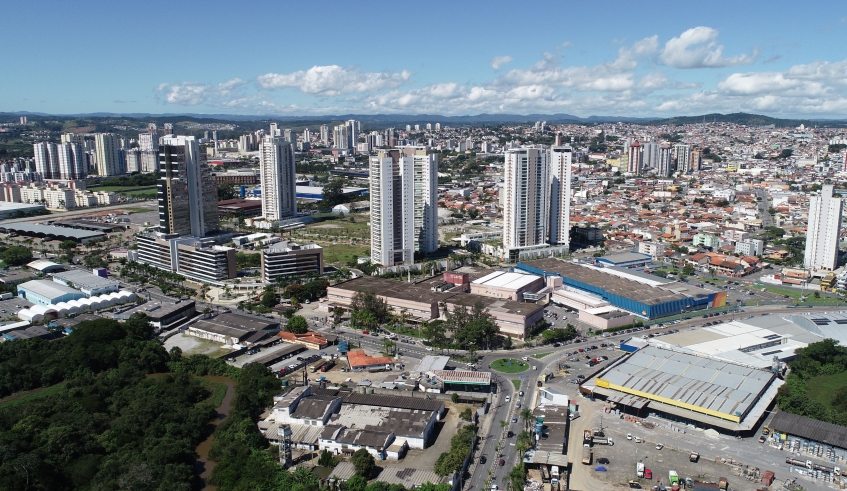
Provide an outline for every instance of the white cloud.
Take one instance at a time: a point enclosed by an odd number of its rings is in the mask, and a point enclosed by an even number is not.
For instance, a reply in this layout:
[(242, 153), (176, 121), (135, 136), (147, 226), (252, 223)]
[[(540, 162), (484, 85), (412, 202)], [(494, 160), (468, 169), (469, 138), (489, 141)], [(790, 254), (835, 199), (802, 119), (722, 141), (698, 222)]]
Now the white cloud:
[(742, 54), (728, 58), (723, 57), (724, 46), (717, 43), (718, 31), (703, 25), (687, 30), (678, 37), (673, 38), (666, 43), (660, 57), (661, 61), (668, 66), (685, 69), (690, 68), (711, 68), (744, 65), (753, 63), (759, 54), (756, 49), (750, 54)]
[(172, 84), (162, 83), (157, 88), (157, 97), (167, 103), (171, 104), (191, 106), (200, 105), (217, 105), (224, 100), (231, 99), (239, 94), (241, 89), (247, 82), (238, 78), (233, 78), (217, 85), (212, 85), (193, 82), (186, 82), (179, 84)]
[(511, 56), (498, 56), (490, 59), (490, 65), (494, 70), (498, 70), (504, 65), (508, 64), (513, 60)]
[(371, 92), (398, 87), (410, 81), (411, 72), (406, 71), (398, 72), (364, 72), (355, 67), (346, 68), (336, 65), (316, 66), (304, 71), (298, 71), (287, 74), (268, 73), (257, 78), (257, 82), (260, 88), (268, 90), (284, 88), (295, 88), (304, 93), (325, 96), (333, 96), (341, 94)]

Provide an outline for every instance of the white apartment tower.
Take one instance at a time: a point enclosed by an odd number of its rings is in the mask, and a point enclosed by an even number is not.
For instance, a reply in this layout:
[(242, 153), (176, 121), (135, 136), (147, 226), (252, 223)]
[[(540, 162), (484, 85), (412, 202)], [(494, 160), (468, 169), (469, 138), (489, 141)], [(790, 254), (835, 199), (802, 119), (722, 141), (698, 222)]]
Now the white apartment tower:
[(672, 146), (663, 143), (660, 148), (659, 158), (656, 171), (659, 176), (666, 177), (670, 175), (672, 170), (673, 155)]
[(505, 151), (504, 184), (501, 193), (505, 193), (503, 214), (504, 218), (503, 244), (508, 254), (517, 249), (537, 247), (546, 244), (549, 212), (549, 178), (550, 174), (549, 154), (544, 148), (530, 147), (523, 147)]
[(297, 212), (296, 199), (296, 180), (294, 151), (293, 144), (289, 141), (277, 137), (263, 136), (260, 145), (260, 175), (262, 191), (262, 210), (265, 220), (273, 222), (296, 216)]
[(97, 133), (95, 137), (98, 176), (113, 176), (122, 174), (121, 169), (121, 161), (119, 152), (120, 148), (118, 136), (110, 133)]
[(677, 144), (674, 148), (675, 153), (676, 157), (676, 171), (683, 173), (688, 173), (690, 169), (690, 146), (686, 144)]
[(550, 244), (569, 245), (571, 180), (572, 174), (571, 166), (572, 162), (572, 150), (570, 146), (553, 146), (550, 151), (550, 206), (549, 239)]
[(329, 129), (328, 125), (321, 125), (320, 129), (320, 133), (321, 143), (325, 146), (329, 146), (330, 142), (329, 133)]
[(333, 147), (340, 149), (347, 149), (349, 141), (348, 133), (348, 129), (347, 125), (338, 125), (333, 127)]
[(426, 147), (406, 147), (401, 149), (381, 150), (370, 161), (371, 242), (372, 262), (385, 266), (414, 262), (414, 252), (429, 253), (437, 250), (437, 154), (429, 152)]
[(77, 143), (68, 142), (57, 145), (58, 173), (60, 178), (70, 180), (83, 179), (87, 177), (87, 167), (86, 154), (83, 146)]
[(842, 198), (833, 196), (834, 185), (824, 185), (821, 190), (820, 195), (811, 197), (809, 210), (804, 261), (804, 267), (809, 270), (835, 270), (838, 264), (839, 250), (839, 242), (842, 213)]
[(141, 152), (141, 162), (140, 171), (143, 173), (150, 173), (158, 171), (158, 160), (159, 142), (157, 133), (153, 130), (152, 132), (140, 133), (139, 136), (139, 148)]
[(58, 167), (57, 144), (48, 142), (40, 142), (33, 144), (35, 168), (36, 172), (41, 174), (41, 178), (46, 180), (51, 179), (58, 178)]
[(646, 168), (658, 168), (661, 156), (660, 147), (659, 143), (654, 141), (644, 143), (642, 146), (643, 163)]

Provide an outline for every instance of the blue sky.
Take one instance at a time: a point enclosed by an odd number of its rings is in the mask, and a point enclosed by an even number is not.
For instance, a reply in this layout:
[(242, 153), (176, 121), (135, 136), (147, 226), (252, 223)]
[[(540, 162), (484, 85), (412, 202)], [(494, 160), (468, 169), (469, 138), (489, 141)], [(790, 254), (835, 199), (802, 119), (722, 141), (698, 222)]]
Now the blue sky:
[(397, 113), (458, 115), (486, 113), (662, 116), (744, 111), (783, 117), (847, 117), (847, 2), (730, 1), (690, 2), (504, 2), (500, 1), (354, 2), (327, 0), (319, 2), (77, 2), (0, 0), (4, 31), (0, 61), (0, 111), (31, 111), (61, 114), (94, 112), (209, 113), (296, 115)]

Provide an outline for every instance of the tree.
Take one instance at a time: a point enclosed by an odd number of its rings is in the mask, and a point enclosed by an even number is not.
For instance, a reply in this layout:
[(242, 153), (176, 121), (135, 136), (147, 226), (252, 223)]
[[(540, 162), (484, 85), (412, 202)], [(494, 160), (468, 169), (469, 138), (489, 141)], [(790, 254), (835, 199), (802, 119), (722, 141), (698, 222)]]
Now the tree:
[(129, 337), (134, 339), (143, 340), (149, 339), (153, 333), (153, 328), (150, 322), (150, 318), (145, 313), (137, 312), (123, 323), (123, 327)]
[(455, 404), (456, 403), (458, 403), (459, 399), (459, 398), (458, 394), (454, 392), (454, 393), (451, 394), (451, 402)]
[(261, 301), (261, 304), (269, 309), (274, 307), (277, 303), (276, 294), (272, 291), (268, 291), (263, 294)]
[(386, 323), (390, 320), (391, 314), (388, 306), (384, 299), (379, 298), (376, 294), (371, 291), (357, 291), (353, 296), (351, 302), (351, 308), (355, 314), (356, 311), (366, 311), (372, 313), (378, 323), (382, 324)]
[(217, 190), (218, 201), (221, 201), (235, 199), (237, 196), (232, 184), (223, 183), (218, 185)]
[(369, 479), (371, 478), (376, 467), (375, 461), (372, 455), (365, 449), (360, 449), (352, 454), (351, 460), (355, 469), (356, 475)]
[(375, 315), (371, 311), (357, 310), (352, 313), (350, 323), (353, 328), (367, 330), (378, 328), (379, 323)]
[(473, 417), (473, 411), (469, 408), (465, 408), (459, 415), (460, 418), (466, 421), (472, 421)]
[[(357, 474), (353, 476), (345, 482), (344, 487), (344, 491), (366, 491), (367, 485), (367, 478)], [(361, 451), (365, 449), (360, 449)], [(365, 450), (366, 454), (368, 452)]]
[(30, 248), (19, 246), (12, 246), (3, 251), (2, 255), (0, 256), (5, 263), (10, 266), (19, 266), (31, 262), (33, 257)]
[(691, 264), (687, 264), (683, 267), (682, 271), (684, 275), (689, 276), (695, 273), (695, 269)]
[(440, 347), (446, 343), (446, 329), (444, 321), (436, 319), (424, 323), (421, 330), (424, 338), (433, 346)]
[(321, 203), (319, 205), (322, 210), (331, 210), (336, 205), (343, 203), (345, 200), (345, 196), (343, 190), (344, 184), (344, 180), (340, 178), (333, 179), (323, 187)]
[(288, 321), (286, 327), (287, 331), (296, 334), (305, 334), (308, 330), (308, 324), (306, 320), (303, 316), (297, 315), (293, 315)]
[(335, 467), (337, 464), (337, 460), (332, 453), (327, 450), (322, 450), (320, 456), (318, 463), (319, 466), (331, 468)]

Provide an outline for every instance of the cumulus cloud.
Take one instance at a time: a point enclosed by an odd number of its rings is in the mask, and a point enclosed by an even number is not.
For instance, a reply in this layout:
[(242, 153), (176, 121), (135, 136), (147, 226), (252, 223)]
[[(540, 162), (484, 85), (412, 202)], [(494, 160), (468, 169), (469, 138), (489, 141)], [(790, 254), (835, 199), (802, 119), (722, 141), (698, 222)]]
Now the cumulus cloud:
[(286, 74), (268, 73), (257, 78), (257, 83), (260, 88), (268, 90), (287, 88), (293, 88), (307, 94), (326, 96), (333, 96), (341, 94), (370, 92), (395, 88), (409, 82), (411, 72), (405, 70), (401, 72), (365, 72), (355, 67), (349, 67), (345, 68), (337, 65), (315, 66), (311, 68)]
[(223, 101), (237, 97), (241, 89), (247, 82), (238, 78), (233, 78), (216, 85), (191, 82), (186, 82), (179, 84), (173, 84), (163, 83), (158, 86), (156, 92), (159, 99), (169, 104), (192, 106), (201, 105), (217, 105)]
[(498, 56), (490, 59), (490, 65), (494, 70), (498, 70), (504, 65), (508, 64), (513, 60), (511, 56)]
[(723, 56), (724, 46), (717, 43), (718, 30), (703, 26), (699, 26), (687, 30), (678, 37), (674, 37), (666, 43), (660, 57), (661, 61), (666, 65), (681, 69), (698, 68), (711, 68), (733, 66), (752, 64), (758, 56), (758, 51), (754, 50), (751, 54), (742, 54), (727, 58)]

